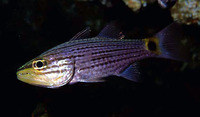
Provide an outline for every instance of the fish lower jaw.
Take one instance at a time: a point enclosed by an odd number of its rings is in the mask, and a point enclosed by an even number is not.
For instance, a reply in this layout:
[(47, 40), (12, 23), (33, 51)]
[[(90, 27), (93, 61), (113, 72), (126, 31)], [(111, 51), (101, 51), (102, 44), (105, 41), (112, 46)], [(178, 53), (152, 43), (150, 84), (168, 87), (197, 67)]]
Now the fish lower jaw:
[(33, 80), (26, 78), (18, 78), (19, 80), (25, 83), (32, 85), (43, 87), (49, 88), (55, 85), (54, 83), (46, 82), (45, 82), (41, 80)]
[(56, 85), (52, 82), (47, 82), (43, 80), (31, 78), (29, 77), (34, 77), (34, 75), (29, 73), (18, 73), (17, 76), (18, 80), (19, 80), (25, 83), (32, 85), (43, 87), (50, 87), (54, 85)]
[(62, 86), (66, 84), (62, 84), (57, 81), (53, 80), (49, 80), (49, 81), (39, 79), (29, 78), (30, 77), (34, 77), (34, 75), (29, 73), (18, 73), (17, 76), (18, 80), (22, 81), (23, 82), (28, 84), (37, 86), (47, 88), (57, 88)]

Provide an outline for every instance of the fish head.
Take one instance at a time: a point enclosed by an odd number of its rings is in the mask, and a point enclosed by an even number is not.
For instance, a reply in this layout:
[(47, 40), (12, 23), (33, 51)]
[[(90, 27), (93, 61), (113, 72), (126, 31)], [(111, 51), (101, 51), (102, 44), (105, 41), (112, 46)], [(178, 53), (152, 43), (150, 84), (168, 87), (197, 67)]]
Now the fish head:
[(19, 80), (29, 84), (44, 87), (49, 88), (53, 88), (60, 87), (70, 82), (72, 79), (74, 72), (74, 61), (72, 57), (67, 57), (64, 59), (59, 59), (48, 57), (38, 57), (28, 62), (18, 69), (17, 73), (17, 77)]

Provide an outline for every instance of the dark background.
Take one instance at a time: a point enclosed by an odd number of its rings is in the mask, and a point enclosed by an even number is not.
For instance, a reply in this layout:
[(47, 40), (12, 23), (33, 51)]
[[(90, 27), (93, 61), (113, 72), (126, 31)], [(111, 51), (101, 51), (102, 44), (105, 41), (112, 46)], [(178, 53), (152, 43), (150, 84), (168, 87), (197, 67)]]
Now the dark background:
[(78, 83), (73, 85), (69, 85), (56, 89), (48, 89), (29, 85), (17, 80), (16, 73), (17, 69), (25, 63), (43, 52), (59, 44), (67, 41), (77, 33), (86, 27), (90, 26), (92, 30), (92, 36), (96, 36), (104, 26), (111, 21), (118, 20), (123, 24), (126, 38), (143, 38), (151, 36), (169, 24), (173, 22), (168, 9), (161, 9), (157, 3), (155, 3), (141, 9), (137, 14), (130, 9), (120, 0), (112, 0), (112, 7), (108, 7), (99, 1), (50, 0), (2, 0), (0, 3), (0, 25), (1, 51), (1, 66), (3, 70), (1, 79), (2, 92), (1, 96), (3, 97), (1, 101), (2, 107), (2, 115), (22, 117), (53, 117), (76, 116), (126, 117), (137, 116), (167, 116), (200, 116), (199, 109), (200, 111), (200, 62), (199, 33), (200, 29), (198, 25), (184, 26), (188, 36), (187, 38), (191, 53), (192, 60), (187, 63), (163, 59), (149, 59), (140, 61), (140, 69), (143, 79), (143, 83), (135, 83), (119, 77), (108, 77), (106, 82), (102, 83)]

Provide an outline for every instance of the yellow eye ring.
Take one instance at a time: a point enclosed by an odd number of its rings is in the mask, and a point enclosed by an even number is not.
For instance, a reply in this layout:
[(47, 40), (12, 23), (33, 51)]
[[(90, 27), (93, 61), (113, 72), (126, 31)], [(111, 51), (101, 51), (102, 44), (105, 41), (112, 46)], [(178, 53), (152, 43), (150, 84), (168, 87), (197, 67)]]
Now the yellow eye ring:
[(44, 60), (37, 60), (32, 62), (32, 67), (35, 69), (40, 70), (46, 68), (47, 62)]

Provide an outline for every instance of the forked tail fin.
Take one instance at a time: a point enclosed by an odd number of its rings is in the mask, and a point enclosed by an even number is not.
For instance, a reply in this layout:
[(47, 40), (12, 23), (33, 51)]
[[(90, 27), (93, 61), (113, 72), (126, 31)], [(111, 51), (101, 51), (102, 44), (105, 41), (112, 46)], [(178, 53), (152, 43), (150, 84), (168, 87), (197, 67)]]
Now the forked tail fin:
[(184, 33), (181, 26), (180, 25), (176, 23), (173, 23), (168, 26), (155, 35), (155, 36), (158, 40), (158, 45), (160, 50), (160, 54), (157, 56), (159, 57), (171, 59), (176, 60), (184, 61), (188, 61), (189, 59), (189, 51), (186, 47), (186, 45), (184, 45), (183, 41), (185, 38)]

